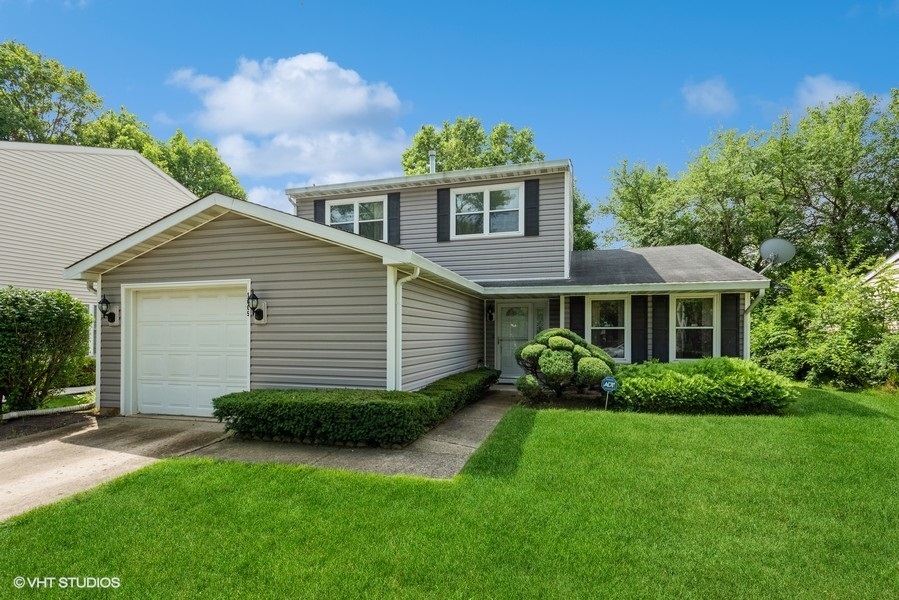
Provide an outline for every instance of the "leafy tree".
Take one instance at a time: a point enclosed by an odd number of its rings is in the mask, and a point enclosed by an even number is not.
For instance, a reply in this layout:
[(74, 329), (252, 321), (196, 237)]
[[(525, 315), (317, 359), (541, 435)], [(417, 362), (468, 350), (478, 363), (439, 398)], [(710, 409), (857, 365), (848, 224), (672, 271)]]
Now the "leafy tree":
[(540, 161), (546, 156), (534, 147), (534, 133), (528, 128), (518, 130), (506, 123), (497, 124), (488, 135), (481, 123), (476, 117), (456, 118), (454, 124), (444, 120), (442, 128), (438, 130), (432, 125), (423, 125), (402, 156), (403, 171), (408, 175), (429, 173), (429, 150), (436, 150), (437, 171), (446, 171)]
[(11, 41), (0, 44), (0, 140), (67, 144), (136, 150), (198, 196), (218, 192), (237, 198), (246, 199), (246, 193), (210, 141), (196, 139), (191, 143), (179, 129), (166, 143), (154, 138), (146, 125), (124, 107), (117, 113), (109, 109), (94, 119), (89, 118), (102, 108), (102, 100), (88, 85), (84, 74), (64, 67), (56, 61), (31, 52), (24, 45)]
[(196, 139), (191, 143), (180, 129), (161, 148), (161, 160), (159, 166), (193, 193), (200, 197), (216, 192), (239, 199), (246, 199), (246, 194), (228, 166), (221, 159), (215, 147), (206, 140)]
[(148, 125), (139, 120), (136, 115), (127, 111), (126, 107), (121, 107), (120, 112), (109, 110), (103, 113), (99, 117), (80, 126), (77, 133), (78, 142), (85, 146), (134, 150), (149, 158), (149, 156), (160, 156), (159, 142), (150, 133)]
[(741, 134), (732, 130), (714, 132), (710, 144), (698, 151), (678, 177), (670, 177), (665, 166), (649, 167), (624, 161), (611, 172), (612, 190), (598, 212), (616, 219), (614, 228), (605, 236), (607, 241), (621, 240), (632, 245), (659, 245), (699, 243), (757, 270), (763, 267), (758, 252), (760, 243), (770, 237), (786, 237), (797, 246), (797, 258), (788, 265), (787, 271), (829, 263), (843, 263), (853, 267), (873, 256), (882, 256), (893, 251), (899, 228), (899, 96), (894, 89), (891, 102), (886, 106), (862, 94), (841, 98), (826, 106), (811, 107), (793, 126), (785, 115), (767, 131)]
[(38, 408), (46, 398), (62, 388), (75, 371), (81, 368), (83, 356), (87, 353), (88, 333), (91, 320), (85, 305), (65, 292), (28, 290), (10, 286), (0, 290), (0, 396), (5, 396), (10, 410), (26, 410)]
[(32, 52), (25, 45), (12, 41), (0, 42), (0, 139), (11, 141), (54, 143), (75, 143), (77, 139), (75, 132), (82, 123), (102, 107), (102, 100), (88, 85), (84, 74), (66, 68), (57, 61)]
[(793, 379), (805, 380), (812, 384), (829, 384), (839, 387), (853, 387), (883, 383), (899, 369), (899, 334), (893, 333), (893, 328), (899, 320), (899, 296), (889, 270), (881, 267), (883, 275), (866, 282), (863, 276), (867, 270), (863, 267), (851, 268), (836, 264), (792, 272), (783, 282), (789, 291), (753, 315), (751, 346), (753, 357), (761, 365)]
[[(430, 169), (429, 150), (436, 150), (436, 168), (437, 172), (540, 161), (546, 156), (534, 146), (534, 134), (529, 128), (517, 129), (506, 123), (498, 123), (488, 134), (479, 119), (472, 117), (464, 118), (458, 117), (454, 123), (444, 121), (441, 129), (425, 124), (415, 135), (410, 146), (402, 153), (402, 165), (406, 175), (427, 174)], [(574, 250), (595, 249), (597, 234), (589, 229), (593, 216), (593, 210), (588, 200), (575, 187), (574, 196)]]

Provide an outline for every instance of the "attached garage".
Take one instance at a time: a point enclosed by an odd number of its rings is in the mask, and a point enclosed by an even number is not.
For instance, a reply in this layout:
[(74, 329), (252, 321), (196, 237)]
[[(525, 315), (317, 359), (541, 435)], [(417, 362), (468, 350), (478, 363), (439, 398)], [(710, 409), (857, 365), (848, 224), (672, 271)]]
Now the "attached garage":
[(132, 396), (132, 412), (155, 414), (195, 416), (212, 416), (212, 398), (228, 393), (249, 389), (249, 320), (246, 314), (247, 284), (232, 285), (131, 288), (126, 293), (126, 304), (131, 304), (132, 321), (126, 324), (126, 343), (133, 347), (133, 362), (130, 375)]

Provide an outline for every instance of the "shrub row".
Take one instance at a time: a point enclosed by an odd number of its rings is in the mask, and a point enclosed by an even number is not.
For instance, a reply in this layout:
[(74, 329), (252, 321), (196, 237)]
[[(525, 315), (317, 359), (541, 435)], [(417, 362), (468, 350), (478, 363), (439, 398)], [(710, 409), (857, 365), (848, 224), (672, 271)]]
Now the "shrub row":
[(318, 444), (399, 447), (407, 445), (460, 408), (480, 398), (484, 391), (497, 381), (499, 371), (481, 368), (444, 378), (417, 392), (347, 389), (270, 389), (233, 393), (213, 399), (214, 415), (230, 430), (243, 437), (296, 441)]
[(613, 397), (614, 404), (619, 408), (643, 412), (735, 414), (775, 414), (780, 412), (795, 399), (796, 393), (788, 379), (748, 361), (732, 358), (710, 358), (695, 361), (665, 364), (652, 362), (622, 367), (618, 372), (620, 387)]

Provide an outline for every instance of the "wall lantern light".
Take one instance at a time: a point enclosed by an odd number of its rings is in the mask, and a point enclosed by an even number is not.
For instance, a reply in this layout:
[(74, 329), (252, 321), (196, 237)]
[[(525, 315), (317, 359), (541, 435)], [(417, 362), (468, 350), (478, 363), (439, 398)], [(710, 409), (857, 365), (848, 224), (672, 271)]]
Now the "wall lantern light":
[(103, 317), (111, 324), (116, 323), (116, 314), (114, 310), (111, 310), (111, 305), (105, 294), (103, 294), (97, 305), (98, 309)]
[(257, 321), (263, 321), (265, 316), (263, 308), (259, 306), (261, 304), (260, 300), (252, 288), (250, 292), (247, 296), (247, 315), (252, 317)]
[(486, 312), (486, 317), (488, 322), (494, 322), (495, 316), (494, 307), (492, 306), (488, 306)]

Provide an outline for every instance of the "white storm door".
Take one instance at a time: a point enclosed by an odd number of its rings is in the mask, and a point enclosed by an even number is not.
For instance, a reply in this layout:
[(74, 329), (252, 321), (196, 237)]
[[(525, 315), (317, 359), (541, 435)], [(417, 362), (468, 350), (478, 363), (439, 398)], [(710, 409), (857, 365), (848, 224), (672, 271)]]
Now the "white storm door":
[(212, 416), (212, 399), (223, 394), (247, 389), (249, 378), (249, 319), (246, 314), (246, 289), (244, 285), (231, 287), (205, 287), (139, 290), (136, 298), (135, 387), (138, 413), (195, 416)]
[(533, 305), (529, 303), (497, 303), (496, 311), (497, 317), (497, 347), (496, 351), (497, 361), (497, 368), (501, 370), (501, 382), (512, 382), (524, 373), (515, 359), (515, 350), (535, 335), (533, 328)]

